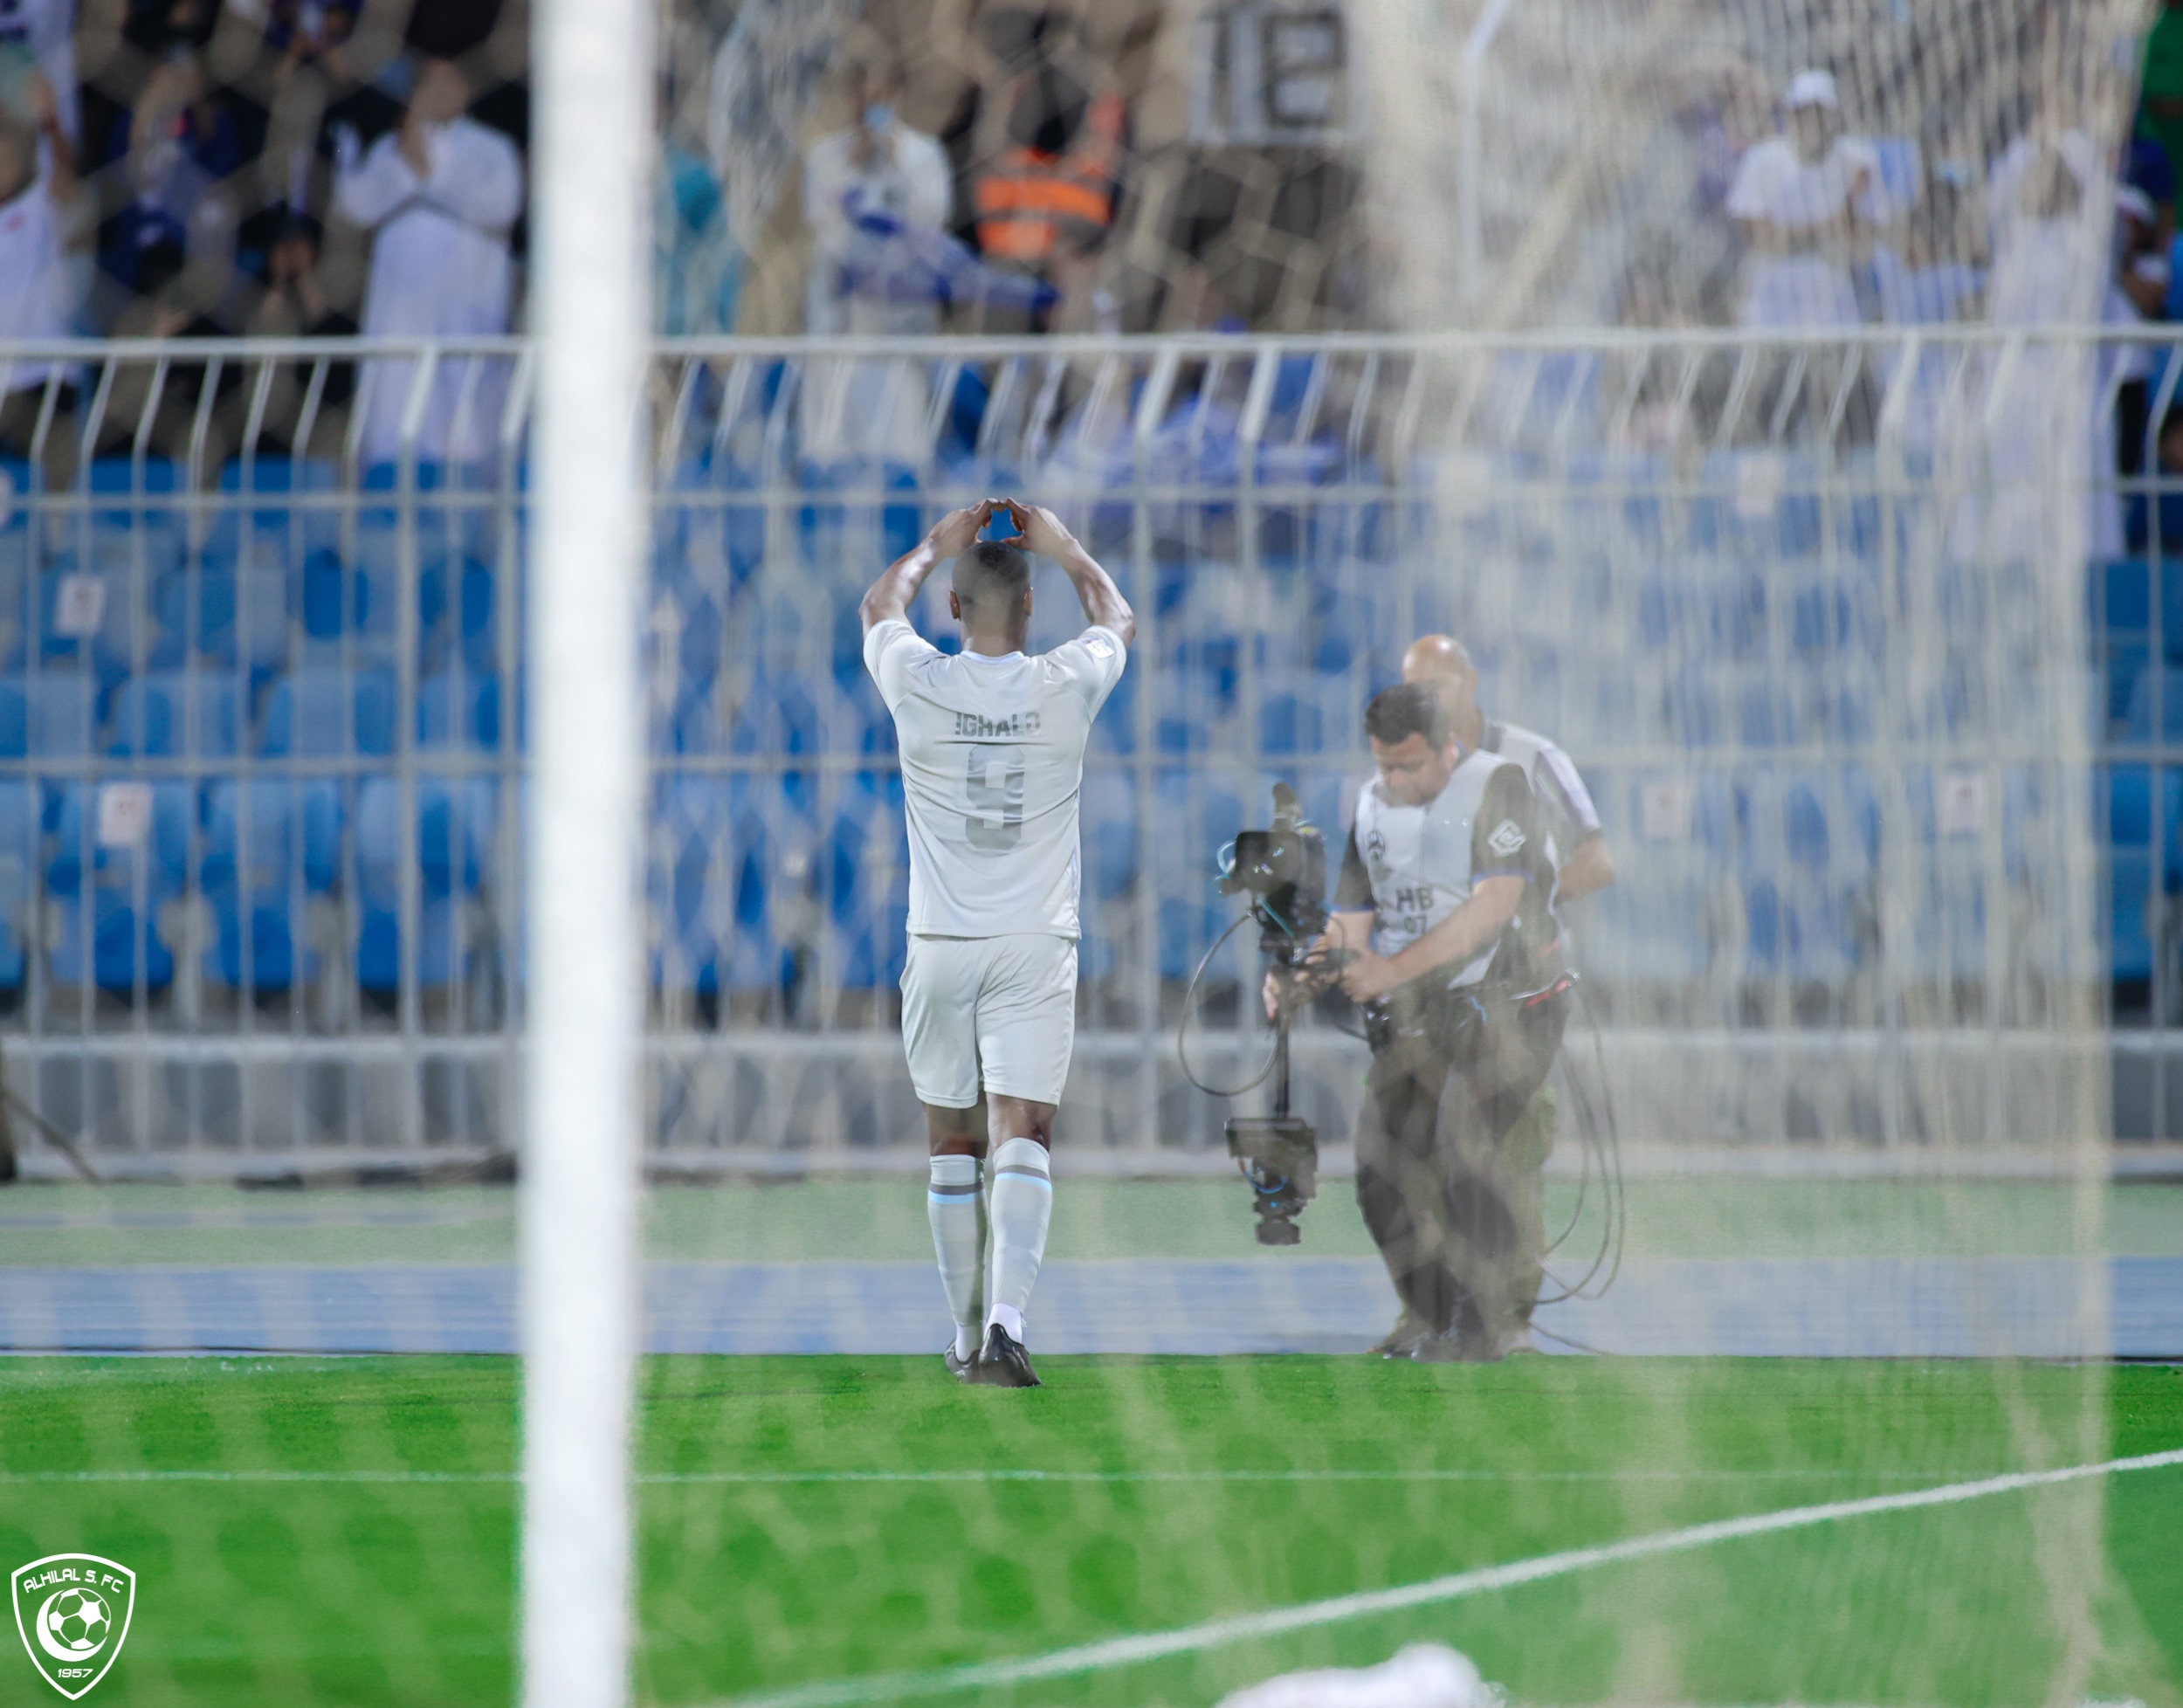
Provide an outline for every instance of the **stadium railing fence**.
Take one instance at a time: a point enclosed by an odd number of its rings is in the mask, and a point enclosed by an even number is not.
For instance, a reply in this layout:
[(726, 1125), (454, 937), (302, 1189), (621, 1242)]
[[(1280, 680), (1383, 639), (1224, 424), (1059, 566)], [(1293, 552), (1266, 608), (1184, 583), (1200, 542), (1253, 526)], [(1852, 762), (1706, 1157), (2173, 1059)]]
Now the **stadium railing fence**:
[[(1506, 336), (663, 342), (651, 374), (654, 538), (645, 610), (652, 1158), (663, 1168), (783, 1165), (799, 1153), (885, 1160), (919, 1130), (892, 1033), (907, 880), (891, 725), (862, 668), (857, 596), (946, 506), (998, 491), (1053, 503), (1116, 574), (1144, 624), (1128, 675), (1098, 721), (1084, 791), (1085, 934), (1071, 1139), (1121, 1159), (1215, 1147), (1227, 1105), (1193, 1091), (1177, 1064), (1174, 1028), (1202, 955), (1192, 1065), (1225, 1080), (1257, 1060), (1255, 943), (1215, 888), (1218, 850), (1291, 779), (1336, 847), (1365, 754), (1358, 714), (1416, 633), (1446, 629), (1471, 645), (1488, 714), (1548, 733), (1577, 760), (1600, 806), (1621, 876), (1572, 923), (1629, 1134), (1702, 1146), (1817, 1137), (1888, 1149), (1920, 1144), (1934, 1085), (1950, 1086), (1947, 1131), (1998, 1146), (2038, 1139), (2040, 1098), (2000, 1064), (2086, 991), (2107, 1009), (2118, 1133), (2166, 1138), (2183, 1127), (2177, 912), (2183, 888), (2183, 471), (2162, 472), (2156, 439), (2183, 367), (2161, 330), (1931, 327), (1803, 336), (1636, 332)], [(506, 341), (21, 345), (0, 349), (18, 430), (0, 463), (0, 1057), (21, 1105), (112, 1169), (224, 1173), (477, 1157), (512, 1145), (523, 1000), (528, 350)], [(2125, 385), (2145, 387), (2143, 474), (2123, 479), (2106, 429), (2061, 476), (2036, 418), (2067, 367), (2107, 424)], [(1324, 1023), (1298, 1043), (1304, 1106), (1339, 1127), (1359, 1095), (1361, 1048)], [(2062, 919), (2031, 886), (2084, 814), (2102, 855)], [(2010, 529), (2012, 484), (2081, 490), (2083, 521), (2056, 540), (2049, 503)], [(2083, 630), (2069, 684), (2022, 680), (2055, 623)], [(1033, 645), (1053, 644), (1079, 621), (1060, 578), (1040, 580)], [(927, 594), (918, 620), (947, 644), (943, 601)], [(1694, 1130), (1692, 1084), (1721, 1088)], [(65, 1164), (19, 1132), (34, 1168)]]

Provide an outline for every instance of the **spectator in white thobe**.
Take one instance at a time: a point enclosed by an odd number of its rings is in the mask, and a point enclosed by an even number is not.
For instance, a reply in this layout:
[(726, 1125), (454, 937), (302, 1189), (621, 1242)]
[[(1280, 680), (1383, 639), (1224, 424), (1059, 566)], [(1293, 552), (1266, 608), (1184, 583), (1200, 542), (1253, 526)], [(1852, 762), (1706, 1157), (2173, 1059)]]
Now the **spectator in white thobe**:
[(930, 334), (940, 329), (938, 301), (928, 288), (896, 289), (887, 259), (906, 235), (940, 231), (947, 222), (953, 202), (953, 173), (945, 148), (933, 137), (904, 125), (896, 111), (897, 86), (887, 72), (864, 68), (853, 90), (858, 118), (850, 128), (818, 138), (810, 147), (804, 163), (804, 215), (814, 241), (807, 297), (807, 331), (812, 334)]
[(1876, 151), (1868, 141), (1844, 134), (1835, 80), (1826, 72), (1805, 71), (1794, 77), (1786, 93), (1786, 133), (1756, 143), (1746, 153), (1726, 199), (1725, 210), (1740, 225), (1750, 245), (1739, 320), (1746, 326), (1766, 328), (1856, 325), (1861, 318), (1851, 269), (1860, 239), (1892, 217)]
[[(364, 335), (460, 338), (506, 334), (510, 324), (512, 283), (509, 235), (522, 206), (522, 168), (518, 152), (508, 137), (465, 116), (472, 92), (458, 66), (435, 59), (422, 65), (403, 122), (356, 160), (354, 139), (344, 139), (337, 157), (336, 213), (375, 233), (361, 327)], [(495, 449), (506, 362), (442, 358), (435, 373), (415, 448), (420, 458), (482, 462)], [(402, 429), (420, 369), (412, 358), (367, 362), (362, 381), (362, 454), (367, 463), (393, 460), (402, 451)]]
[[(858, 118), (851, 127), (814, 141), (803, 162), (803, 211), (814, 243), (807, 288), (807, 331), (816, 334), (924, 335), (940, 330), (937, 276), (917, 258), (943, 231), (953, 203), (953, 175), (947, 154), (935, 138), (904, 125), (896, 109), (897, 84), (885, 71), (860, 67), (850, 92)], [(802, 404), (802, 440), (806, 455), (820, 463), (866, 458), (905, 465), (922, 463), (928, 397), (923, 367), (901, 361), (816, 361), (808, 371)]]
[[(59, 126), (57, 104), (40, 74), (31, 68), (10, 100), (0, 100), (0, 341), (65, 339), (72, 334), (72, 295), (64, 249), (68, 210), (77, 192), (71, 152)], [(67, 369), (53, 362), (0, 359), (0, 453), (24, 455), (33, 440), (47, 381)], [(65, 428), (47, 434), (49, 456), (65, 453)], [(4, 525), (12, 500), (12, 491), (0, 486), (0, 525)], [(0, 46), (0, 52), (20, 56), (24, 50)]]
[[(2123, 554), (2122, 504), (2108, 478), (2116, 465), (2113, 414), (2092, 403), (2118, 376), (2108, 367), (2126, 346), (2098, 351), (2087, 345), (2032, 340), (1987, 376), (2007, 393), (1962, 411), (1959, 434), (1986, 458), (1975, 485), (1991, 496), (1981, 505), (1966, 497), (1952, 527), (1951, 550), (2049, 561)], [(2115, 191), (2098, 163), (2064, 137), (2049, 135), (2007, 159), (2007, 193), (1989, 203), (2000, 236), (1989, 293), (1988, 319), (1997, 327), (2036, 327), (2135, 316), (2117, 286), (2111, 239)], [(2072, 471), (2065, 453), (2073, 437), (2081, 444), (2083, 462)]]

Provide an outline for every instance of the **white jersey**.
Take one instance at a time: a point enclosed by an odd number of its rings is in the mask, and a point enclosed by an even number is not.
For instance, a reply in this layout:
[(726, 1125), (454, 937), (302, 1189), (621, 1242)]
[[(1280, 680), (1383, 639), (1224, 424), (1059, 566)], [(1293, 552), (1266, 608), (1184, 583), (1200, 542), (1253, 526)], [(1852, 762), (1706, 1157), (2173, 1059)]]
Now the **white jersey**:
[(1480, 743), (1481, 749), (1511, 759), (1522, 767), (1537, 800), (1540, 830), (1549, 837), (1549, 855), (1556, 866), (1566, 864), (1581, 844), (1601, 833), (1601, 819), (1585, 782), (1565, 752), (1546, 737), (1520, 727), (1487, 721)]
[(899, 617), (875, 624), (865, 637), (864, 659), (895, 721), (904, 784), (910, 861), (908, 932), (916, 936), (984, 937), (1025, 933), (1077, 938), (1080, 884), (1079, 796), (1083, 756), (1094, 717), (1122, 673), (1127, 658), (1121, 638), (1103, 626), (1088, 629), (1075, 640), (1044, 655), (943, 654)]
[[(60, 219), (45, 179), (40, 178), (0, 208), (0, 339), (45, 340), (70, 336), (66, 272), (62, 249)], [(1, 363), (0, 391), (13, 391), (45, 382), (57, 366), (49, 362)]]

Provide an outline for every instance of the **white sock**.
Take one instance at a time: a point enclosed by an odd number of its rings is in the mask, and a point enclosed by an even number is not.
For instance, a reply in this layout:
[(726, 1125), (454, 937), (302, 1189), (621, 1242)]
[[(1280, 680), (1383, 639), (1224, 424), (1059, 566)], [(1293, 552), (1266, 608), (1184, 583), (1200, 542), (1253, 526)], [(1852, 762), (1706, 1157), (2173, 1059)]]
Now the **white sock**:
[(981, 1293), (984, 1264), (985, 1208), (980, 1188), (980, 1160), (966, 1155), (946, 1155), (931, 1158), (928, 1211), (938, 1264), (955, 1329), (955, 1350), (959, 1359), (969, 1360), (977, 1349), (981, 1316)]
[(1047, 1150), (1034, 1140), (1018, 1137), (1004, 1142), (992, 1156), (989, 1195), (992, 1236), (991, 1280), (988, 1291), (988, 1321), (998, 1324), (1020, 1343), (1024, 1339), (1023, 1316), (1041, 1264), (1051, 1214), (1052, 1193)]

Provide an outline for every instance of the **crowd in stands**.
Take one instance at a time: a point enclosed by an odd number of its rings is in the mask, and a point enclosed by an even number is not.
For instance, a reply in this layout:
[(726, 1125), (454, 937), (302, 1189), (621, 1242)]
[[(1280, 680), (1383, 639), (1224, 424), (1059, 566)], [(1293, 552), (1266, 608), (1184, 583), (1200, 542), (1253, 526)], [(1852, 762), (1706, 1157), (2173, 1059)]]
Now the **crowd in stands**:
[[(524, 315), (529, 25), (525, 0), (417, 0), (389, 31), (371, 0), (125, 0), (94, 15), (73, 0), (0, 0), (0, 338), (498, 334), (520, 327)], [(903, 65), (877, 36), (842, 48), (799, 127), (802, 231), (809, 255), (800, 327), (818, 334), (1043, 330), (1113, 231), (1129, 133), (1126, 103), (1063, 19), (1007, 6), (984, 14), (987, 76), (961, 94), (943, 140), (902, 115)], [(670, 335), (734, 331), (747, 261), (730, 217), (733, 138), (707, 120), (707, 59), (735, 51), (720, 0), (679, 0), (663, 59), (656, 234), (657, 324)], [(461, 458), (479, 453), (496, 376), (440, 370), (422, 453)], [(383, 362), (341, 376), (319, 404), (338, 410), (355, 386), (366, 460), (387, 455), (398, 431), (410, 364)], [(0, 378), (0, 442), (21, 454), (51, 369), (20, 362)], [(286, 411), (275, 401), (265, 432), (276, 444)], [(824, 127), (845, 98), (848, 123)]]
[[(84, 53), (75, 0), (5, 0), (0, 6), (0, 190), (10, 281), (0, 335), (504, 331), (520, 313), (526, 192), (527, 21), (519, 0), (417, 0), (399, 41), (364, 40), (362, 0), (132, 0), (108, 39)], [(1110, 234), (1121, 187), (1128, 116), (1116, 90), (1090, 86), (1053, 18), (1009, 7), (990, 16), (1001, 44), (994, 87), (972, 86), (941, 140), (900, 115), (901, 66), (869, 42), (830, 79), (850, 96), (851, 123), (812, 140), (803, 153), (802, 210), (811, 249), (805, 330), (929, 332), (954, 306), (981, 307), (987, 326), (1042, 327), (1069, 278)], [(705, 91), (673, 64), (663, 74), (658, 237), (661, 328), (678, 334), (734, 329), (740, 258), (725, 227), (723, 138), (704, 138)], [(370, 256), (350, 279), (330, 264), (335, 230)]]
[[(2037, 111), (1990, 158), (1962, 134), (1938, 125), (1924, 136), (1865, 136), (1854, 125), (1835, 76), (1820, 68), (1794, 72), (1774, 100), (1756, 68), (1739, 60), (1698, 79), (1678, 120), (1693, 145), (1693, 221), (1674, 255), (1641, 240), (1624, 275), (1620, 313), (1626, 323), (1734, 324), (1759, 330), (1990, 320), (2027, 325), (2103, 316), (2113, 320), (2166, 316), (2176, 187), (2166, 141), (2150, 94), (2132, 135), (2111, 161), (2068, 113)], [(2112, 269), (2083, 265), (2080, 233), (2102, 227), (2079, 217), (2104, 197), (2115, 210)], [(2156, 50), (2168, 30), (2183, 32), (2181, 3), (2152, 32)]]
[[(118, 0), (78, 15), (79, 0), (0, 0), (0, 337), (383, 334), (477, 336), (519, 329), (524, 315), (530, 30), (527, 0)], [(842, 30), (783, 134), (800, 194), (738, 195), (740, 135), (720, 115), (745, 22), (787, 0), (673, 0), (662, 65), (655, 234), (657, 326), (669, 335), (752, 330), (873, 334), (1302, 325), (1244, 267), (1202, 265), (1222, 243), (1237, 251), (1339, 227), (1344, 196), (1324, 187), (1327, 162), (1268, 180), (1264, 209), (1214, 208), (1229, 172), (1199, 155), (1157, 184), (1136, 134), (1147, 82), (1064, 0), (975, 4), (944, 77), (930, 46), (862, 24)], [(1693, 200), (1671, 232), (1632, 241), (1615, 312), (1626, 325), (1796, 327), (2183, 318), (2183, 266), (2176, 265), (2176, 166), (2183, 158), (2183, 0), (2172, 0), (2149, 31), (2138, 123), (2113, 159), (2063, 110), (2026, 111), (2006, 144), (1977, 139), (1939, 113), (1918, 136), (1863, 134), (1855, 81), (1806, 68), (1779, 86), (1736, 54), (1692, 63), (1676, 121), (1689, 142)], [(368, 463), (392, 454), (415, 366), (389, 360), (329, 376), (314, 397), (321, 430), (355, 428)], [(503, 370), (445, 363), (423, 418), (422, 455), (466, 461), (489, 452)], [(892, 412), (922, 417), (915, 386), (867, 364), (816, 386), (817, 412), (850, 424), (853, 454), (886, 454)], [(2143, 350), (2125, 357), (2114, 464), (2127, 477), (2183, 454), (2183, 425), (2147, 420), (2166, 375)], [(0, 449), (23, 452), (51, 369), (20, 362), (0, 376)], [(259, 417), (260, 443), (278, 448), (298, 421), (304, 381), (288, 374)], [(787, 250), (794, 282), (751, 313), (747, 287)], [(1320, 323), (1359, 325), (1370, 308), (1324, 285)], [(193, 430), (178, 387), (155, 442)], [(241, 376), (230, 374), (220, 421), (231, 452)], [(1127, 221), (1154, 206), (1155, 243), (1138, 244)], [(2112, 230), (2112, 258), (2084, 255), (2086, 232)], [(1870, 398), (1857, 398), (1848, 430), (1870, 430)]]
[[(1733, 325), (1760, 332), (1879, 325), (1907, 327), (1970, 321), (2028, 327), (2094, 320), (2121, 327), (2183, 319), (2183, 254), (2177, 253), (2176, 165), (2183, 160), (2183, 0), (2168, 0), (2146, 39), (2142, 100), (2128, 137), (2111, 156), (2063, 107), (2027, 109), (2007, 141), (1988, 148), (1943, 112), (1918, 136), (1861, 134), (1837, 78), (1816, 67), (1795, 72), (1775, 95), (1758, 67), (1734, 55), (1693, 68), (1678, 117), (1693, 188), (1688, 227), (1636, 237), (1621, 279), (1616, 315), (1625, 326)], [(2166, 389), (2166, 357), (2159, 348), (2116, 343), (2103, 378), (2118, 388), (2118, 407), (2100, 460), (2126, 479), (2158, 469), (2183, 473), (2183, 412), (2152, 430), (2147, 413)], [(1683, 417), (1653, 425), (1666, 441), (1709, 433), (1712, 389), (1701, 382)], [(1875, 417), (1869, 375), (1843, 415), (1848, 437), (1869, 439)], [(2148, 527), (2141, 497), (2125, 520), (2131, 549), (2143, 548)], [(2168, 537), (2183, 541), (2183, 500), (2169, 500)], [(1839, 376), (1815, 359), (1820, 390)]]

